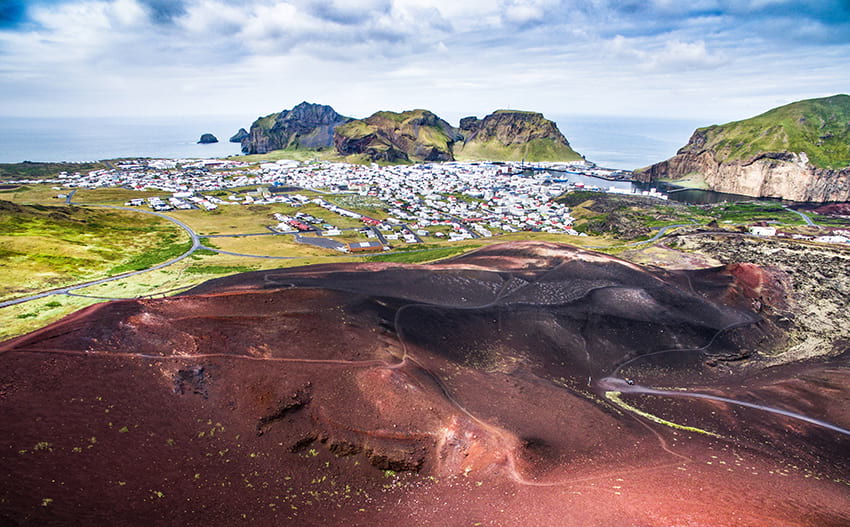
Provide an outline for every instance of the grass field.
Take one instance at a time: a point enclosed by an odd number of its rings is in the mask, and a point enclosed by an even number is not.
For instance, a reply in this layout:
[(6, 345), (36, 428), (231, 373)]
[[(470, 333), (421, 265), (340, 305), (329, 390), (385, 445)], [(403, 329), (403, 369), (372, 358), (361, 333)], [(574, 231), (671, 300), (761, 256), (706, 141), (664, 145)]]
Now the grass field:
[(146, 190), (142, 191), (119, 188), (99, 188), (97, 189), (79, 189), (74, 195), (72, 200), (76, 203), (97, 203), (118, 205), (122, 205), (129, 200), (137, 198), (160, 197), (167, 198), (171, 193), (158, 190)]
[[(0, 192), (0, 199), (12, 196), (17, 203), (56, 202), (56, 206), (26, 206), (0, 201), (0, 300), (133, 270), (145, 269), (186, 251), (189, 240), (180, 229), (162, 219), (138, 213), (67, 206), (51, 197), (60, 192), (46, 186), (25, 186)], [(54, 296), (0, 310), (0, 338), (6, 338), (41, 327), (80, 308), (106, 298), (134, 298), (139, 296), (175, 294), (216, 277), (256, 270), (351, 261), (422, 263), (453, 257), (482, 246), (513, 241), (538, 240), (570, 244), (615, 254), (625, 250), (627, 240), (612, 235), (580, 237), (557, 234), (519, 232), (457, 243), (427, 237), (424, 244), (409, 245), (393, 241), (393, 252), (364, 255), (349, 255), (295, 242), (293, 235), (204, 238), (207, 246), (236, 253), (283, 257), (288, 259), (266, 259), (227, 255), (201, 250), (176, 265), (76, 291), (96, 298)], [(712, 220), (730, 224), (746, 224), (758, 221), (777, 221), (789, 226), (801, 226), (802, 219), (773, 202), (746, 202), (705, 206), (688, 206), (663, 203), (627, 207), (628, 219), (652, 228), (678, 223), (706, 224)], [(271, 215), (276, 212), (291, 215), (304, 211), (340, 228), (363, 227), (359, 220), (341, 217), (317, 206), (291, 207), (284, 204), (223, 206), (215, 211), (172, 211), (168, 214), (188, 224), (201, 235), (263, 233), (275, 222)], [(596, 194), (589, 196), (571, 196), (574, 214), (584, 222), (609, 218), (612, 212), (598, 212), (606, 197)], [(149, 194), (120, 189), (79, 190), (74, 199), (94, 203), (122, 203), (130, 198)], [(342, 206), (378, 218), (383, 218), (382, 202), (353, 195), (326, 197)], [(347, 242), (363, 239), (356, 231), (346, 231), (336, 240)]]
[(272, 217), (273, 213), (293, 214), (297, 209), (280, 204), (272, 205), (226, 205), (212, 211), (194, 210), (185, 210), (169, 211), (169, 215), (182, 221), (188, 225), (200, 235), (231, 234), (242, 234), (268, 232), (267, 226), (278, 223)]
[(22, 204), (30, 204), (34, 205), (49, 204), (61, 205), (65, 203), (65, 198), (56, 198), (60, 194), (66, 194), (71, 191), (68, 189), (56, 190), (50, 185), (22, 185), (14, 189), (6, 190), (0, 190), (0, 200), (4, 200)]
[(218, 249), (243, 254), (292, 257), (311, 257), (334, 256), (343, 254), (337, 251), (295, 242), (293, 235), (280, 235), (276, 236), (260, 236), (225, 238), (214, 238), (210, 240)]
[(0, 201), (0, 299), (7, 299), (116, 274), (129, 270), (145, 268), (165, 260), (186, 250), (188, 237), (181, 229), (163, 219), (129, 212), (60, 206), (23, 206)]

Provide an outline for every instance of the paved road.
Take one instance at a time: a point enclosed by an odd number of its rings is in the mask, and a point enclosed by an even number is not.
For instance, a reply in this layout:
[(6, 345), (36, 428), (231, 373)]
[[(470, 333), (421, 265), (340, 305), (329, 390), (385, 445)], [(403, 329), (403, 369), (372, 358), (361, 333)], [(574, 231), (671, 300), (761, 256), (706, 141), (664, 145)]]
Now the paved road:
[(649, 239), (642, 241), (626, 244), (626, 246), (635, 246), (654, 242), (663, 236), (668, 230), (676, 228), (692, 226), (695, 224), (693, 223), (689, 223), (685, 224), (678, 224), (661, 227), (655, 235)]
[(389, 245), (389, 244), (387, 240), (380, 231), (379, 229), (373, 226), (374, 227), (370, 227), (372, 231), (376, 236), (379, 241), (384, 245)]
[(278, 232), (273, 232), (250, 233), (242, 234), (227, 234), (207, 235), (199, 236), (202, 238), (232, 238), (245, 237), (268, 236), (291, 235), (300, 233), (300, 231), (292, 231)]
[(788, 206), (783, 206), (785, 209), (798, 215), (810, 226), (815, 226), (818, 225), (814, 223), (809, 216), (797, 210), (789, 208)]
[(449, 218), (455, 221), (461, 225), (469, 232), (473, 239), (479, 239), (482, 237), (476, 231), (471, 228), (467, 226), (466, 222), (460, 218), (452, 215), (446, 214)]
[(687, 223), (685, 224), (678, 224), (661, 227), (654, 236), (646, 240), (626, 244), (622, 244), (611, 246), (586, 246), (590, 249), (608, 249), (614, 247), (629, 247), (652, 243), (662, 237), (668, 230), (683, 227), (693, 226), (695, 223)]
[(300, 235), (295, 235), (295, 242), (310, 245), (326, 249), (338, 250), (345, 246), (343, 243), (329, 238), (315, 237), (307, 237)]
[(412, 228), (410, 228), (408, 224), (404, 223), (401, 225), (410, 232), (413, 236), (417, 243), (423, 243), (423, 241), (415, 232)]
[(66, 294), (73, 291), (149, 272), (167, 267), (184, 259), (202, 247), (198, 235), (187, 225), (179, 220), (160, 213), (134, 208), (97, 204), (85, 204), (85, 206), (130, 211), (156, 216), (167, 220), (181, 227), (191, 237), (192, 245), (189, 250), (177, 257), (147, 269), (129, 272), (110, 277), (52, 290), (11, 300), (0, 302), (0, 308), (6, 307), (58, 294)]

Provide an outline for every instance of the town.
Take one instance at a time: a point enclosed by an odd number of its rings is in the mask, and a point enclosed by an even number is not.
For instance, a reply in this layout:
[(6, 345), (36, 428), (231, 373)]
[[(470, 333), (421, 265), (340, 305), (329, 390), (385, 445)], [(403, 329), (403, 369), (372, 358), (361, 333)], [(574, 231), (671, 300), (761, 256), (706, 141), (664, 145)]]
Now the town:
[[(301, 163), (287, 160), (256, 164), (230, 159), (141, 159), (116, 162), (113, 167), (84, 174), (61, 173), (52, 183), (62, 183), (57, 189), (120, 187), (136, 190), (160, 190), (165, 195), (130, 199), (126, 206), (146, 206), (157, 212), (198, 209), (208, 211), (231, 206), (283, 204), (293, 213), (276, 212), (269, 214), (267, 228), (274, 232), (296, 235), (297, 241), (340, 251), (385, 250), (403, 244), (417, 244), (428, 238), (452, 241), (486, 238), (501, 234), (529, 231), (585, 237), (573, 228), (574, 219), (568, 207), (554, 200), (572, 188), (620, 193), (626, 192), (622, 186), (607, 186), (605, 179), (595, 179), (600, 185), (588, 186), (569, 177), (622, 179), (624, 174), (598, 168), (589, 163), (527, 166), (521, 163), (467, 163), (453, 162), (395, 166), (361, 165), (323, 162)], [(322, 217), (296, 209), (315, 204), (326, 212)], [(667, 198), (654, 190), (642, 193), (661, 199)], [(344, 241), (333, 240), (341, 235)]]

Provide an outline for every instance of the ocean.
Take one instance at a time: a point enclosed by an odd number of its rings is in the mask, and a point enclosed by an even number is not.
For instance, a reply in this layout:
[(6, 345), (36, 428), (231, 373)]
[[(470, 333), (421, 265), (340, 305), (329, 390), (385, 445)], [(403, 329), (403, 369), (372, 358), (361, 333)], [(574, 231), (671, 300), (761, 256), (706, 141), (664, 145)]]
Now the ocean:
[[(202, 158), (240, 154), (240, 145), (227, 141), (240, 127), (249, 128), (254, 117), (217, 116), (213, 117), (149, 118), (38, 118), (0, 117), (0, 163), (30, 161), (91, 161), (124, 157)], [(575, 150), (585, 155), (588, 160), (606, 168), (631, 169), (643, 167), (670, 157), (686, 142), (696, 127), (711, 124), (704, 121), (626, 117), (562, 116), (549, 116), (554, 119)], [(202, 133), (212, 133), (220, 140), (217, 144), (201, 145), (197, 143)]]

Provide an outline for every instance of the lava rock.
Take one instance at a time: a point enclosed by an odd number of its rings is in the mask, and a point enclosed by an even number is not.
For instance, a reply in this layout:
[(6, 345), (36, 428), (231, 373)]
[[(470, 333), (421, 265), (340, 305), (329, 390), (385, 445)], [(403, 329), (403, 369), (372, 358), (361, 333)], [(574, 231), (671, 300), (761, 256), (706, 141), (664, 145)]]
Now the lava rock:
[(250, 135), (244, 128), (240, 128), (237, 133), (232, 136), (229, 140), (229, 142), (236, 143), (240, 143), (246, 138)]

